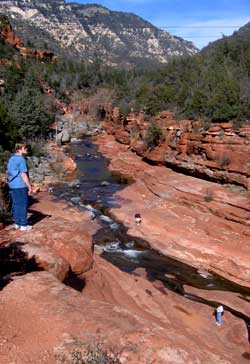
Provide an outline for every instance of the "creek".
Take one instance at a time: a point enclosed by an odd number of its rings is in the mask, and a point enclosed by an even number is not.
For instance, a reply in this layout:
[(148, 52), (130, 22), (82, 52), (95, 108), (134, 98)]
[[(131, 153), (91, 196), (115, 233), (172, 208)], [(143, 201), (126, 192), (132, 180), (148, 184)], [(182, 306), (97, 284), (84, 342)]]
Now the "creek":
[[(109, 213), (110, 208), (115, 207), (119, 208), (120, 202), (114, 193), (126, 187), (125, 181), (121, 181), (118, 176), (113, 176), (108, 169), (108, 160), (98, 152), (98, 148), (89, 137), (80, 142), (72, 144), (72, 154), (77, 164), (77, 178), (80, 183), (73, 187), (62, 183), (55, 186), (54, 193), (57, 197), (65, 199), (69, 204), (77, 206), (80, 209), (89, 211), (90, 222), (97, 218), (100, 225), (100, 228), (93, 238), (94, 242), (98, 249), (96, 249), (102, 257), (122, 270), (134, 274), (138, 274), (138, 268), (143, 271), (148, 280), (152, 282), (156, 281), (162, 284), (162, 291), (164, 294), (164, 289), (169, 289), (185, 297), (216, 308), (221, 303), (213, 300), (207, 300), (196, 295), (191, 295), (185, 292), (185, 287), (191, 286), (203, 290), (211, 290), (224, 291), (238, 293), (247, 300), (250, 295), (250, 289), (232, 282), (209, 272), (195, 269), (187, 264), (161, 254), (150, 248), (149, 244), (144, 240), (128, 235), (126, 227), (121, 223), (116, 222)], [(247, 326), (250, 324), (250, 318), (241, 312), (235, 310), (223, 304), (224, 308), (236, 316), (244, 320)]]

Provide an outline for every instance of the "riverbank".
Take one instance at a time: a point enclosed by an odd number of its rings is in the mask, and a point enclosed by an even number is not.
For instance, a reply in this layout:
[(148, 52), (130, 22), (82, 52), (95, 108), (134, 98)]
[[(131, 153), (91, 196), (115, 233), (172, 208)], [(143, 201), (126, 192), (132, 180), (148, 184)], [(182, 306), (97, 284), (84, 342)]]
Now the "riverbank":
[(26, 233), (9, 229), (1, 230), (1, 256), (8, 259), (7, 248), (11, 249), (10, 259), (16, 254), (21, 265), (14, 267), (24, 272), (9, 272), (0, 294), (1, 304), (0, 323), (0, 356), (2, 364), (30, 364), (35, 362), (43, 364), (61, 364), (63, 356), (70, 358), (73, 350), (80, 350), (84, 345), (100, 343), (105, 347), (112, 348), (119, 353), (120, 363), (154, 363), (169, 364), (174, 362), (191, 364), (195, 362), (209, 364), (214, 363), (234, 364), (245, 363), (248, 349), (248, 335), (243, 321), (226, 311), (222, 327), (218, 329), (215, 324), (212, 308), (196, 302), (192, 302), (166, 289), (156, 280), (153, 285), (139, 270), (132, 275), (122, 272), (112, 265), (96, 255), (92, 255), (92, 237), (100, 228), (96, 222), (89, 223), (89, 214), (72, 207), (45, 193), (40, 193), (30, 208), (36, 220), (33, 231)]
[[(96, 139), (101, 152), (111, 160), (109, 167), (115, 174), (119, 174), (126, 178), (133, 178), (135, 182), (119, 192), (120, 206), (110, 210), (114, 217), (128, 227), (128, 233), (147, 240), (153, 248), (167, 255), (172, 256), (198, 268), (214, 272), (242, 285), (250, 287), (250, 267), (249, 263), (250, 233), (249, 198), (233, 190), (221, 185), (189, 176), (182, 175), (162, 166), (152, 166), (142, 161), (140, 157), (128, 150), (127, 146), (117, 143), (111, 135), (103, 134)], [(142, 219), (141, 225), (136, 226), (133, 215), (137, 212), (141, 213)]]
[[(47, 193), (37, 193), (30, 210), (35, 228), (29, 233), (5, 229), (0, 232), (1, 252), (5, 262), (2, 266), (12, 267), (13, 255), (20, 264), (14, 267), (13, 272), (6, 272), (3, 288), (0, 293), (2, 311), (0, 315), (0, 353), (1, 363), (30, 364), (36, 362), (43, 364), (61, 364), (64, 356), (68, 356), (70, 364), (74, 364), (72, 357), (72, 350), (79, 350), (86, 345), (99, 343), (110, 350), (114, 347), (121, 363), (146, 364), (150, 363), (165, 364), (175, 363), (236, 364), (246, 363), (249, 359), (248, 346), (248, 331), (243, 317), (232, 314), (226, 308), (222, 327), (217, 327), (213, 316), (214, 308), (199, 302), (190, 301), (168, 289), (158, 279), (150, 280), (146, 270), (139, 267), (130, 274), (121, 271), (93, 252), (93, 240), (98, 234), (104, 238), (98, 219), (91, 220), (88, 210), (81, 211)], [(167, 237), (158, 233), (164, 230), (169, 215), (160, 203), (164, 193), (174, 190), (166, 187), (163, 170), (160, 170), (160, 177), (153, 174), (155, 183), (144, 178), (159, 169), (146, 164), (133, 154), (113, 141), (112, 137), (103, 134), (98, 140), (101, 149), (112, 158), (110, 168), (123, 176), (123, 180), (136, 180), (133, 184), (121, 188), (113, 195), (111, 213), (128, 228), (128, 233), (150, 243), (161, 241), (163, 246)], [(199, 290), (189, 286), (184, 286), (186, 293), (224, 304), (224, 306), (248, 316), (248, 296), (230, 292)], [(142, 223), (138, 227), (134, 221), (134, 211), (142, 213)], [(176, 201), (176, 212), (183, 201), (189, 200), (181, 195)], [(183, 184), (184, 188), (194, 189), (195, 183)], [(92, 157), (88, 154), (89, 166), (93, 164)], [(200, 272), (206, 275), (207, 271), (204, 267)], [(158, 219), (162, 212), (164, 220)], [(176, 182), (174, 188), (181, 189)], [(161, 183), (165, 189), (159, 190)], [(152, 215), (145, 214), (150, 210)], [(199, 260), (199, 268), (203, 266)], [(171, 220), (166, 227), (171, 226)]]

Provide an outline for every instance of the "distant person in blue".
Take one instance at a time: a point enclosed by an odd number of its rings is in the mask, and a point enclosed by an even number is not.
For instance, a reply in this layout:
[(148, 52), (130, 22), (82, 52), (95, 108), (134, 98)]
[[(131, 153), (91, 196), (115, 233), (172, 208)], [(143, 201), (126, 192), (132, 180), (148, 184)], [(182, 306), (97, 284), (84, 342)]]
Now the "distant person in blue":
[(216, 309), (215, 311), (216, 321), (217, 326), (221, 326), (222, 324), (222, 317), (224, 313), (224, 309), (222, 305), (219, 305)]
[(27, 223), (28, 196), (32, 193), (32, 187), (29, 178), (27, 165), (24, 156), (28, 153), (27, 144), (16, 144), (15, 149), (15, 153), (10, 158), (7, 165), (8, 177), (8, 182), (10, 190), (12, 201), (12, 205), (14, 221), (14, 228), (23, 231), (30, 231), (33, 227)]

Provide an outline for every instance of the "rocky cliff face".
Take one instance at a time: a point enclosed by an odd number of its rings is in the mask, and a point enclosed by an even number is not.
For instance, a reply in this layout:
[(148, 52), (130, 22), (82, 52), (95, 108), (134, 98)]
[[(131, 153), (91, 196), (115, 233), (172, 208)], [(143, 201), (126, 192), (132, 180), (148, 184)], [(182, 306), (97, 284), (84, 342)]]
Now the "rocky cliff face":
[(0, 5), (0, 12), (9, 15), (17, 32), (25, 42), (29, 41), (42, 48), (48, 48), (59, 54), (74, 56), (92, 62), (97, 58), (110, 65), (116, 65), (121, 64), (129, 66), (137, 64), (145, 65), (158, 63), (167, 63), (172, 57), (189, 55), (198, 51), (193, 44), (162, 30), (158, 29), (148, 22), (133, 14), (113, 11), (98, 5), (70, 3), (66, 4), (64, 0), (28, 0), (1, 0)]
[(206, 128), (202, 122), (187, 120), (177, 121), (172, 112), (163, 112), (156, 118), (155, 122), (162, 132), (164, 137), (161, 141), (159, 140), (153, 148), (148, 145), (146, 139), (147, 131), (149, 127), (149, 122), (145, 121), (143, 113), (137, 114), (129, 114), (120, 124), (119, 109), (110, 110), (107, 106), (107, 126), (110, 133), (114, 134), (117, 140), (122, 143), (130, 145), (130, 148), (138, 154), (157, 164), (162, 164), (189, 174), (211, 180), (223, 183), (229, 183), (240, 185), (250, 190), (250, 166), (249, 162), (250, 142), (250, 126), (247, 124), (235, 130), (231, 123), (221, 123)]
[(55, 57), (53, 52), (48, 50), (38, 50), (28, 47), (24, 47), (24, 45), (20, 37), (16, 36), (14, 32), (7, 16), (4, 16), (0, 14), (0, 42), (7, 44), (9, 44), (14, 47), (18, 51), (20, 55), (26, 58), (29, 57), (36, 58), (42, 61), (48, 60), (49, 61), (54, 62), (56, 61), (56, 57)]
[(0, 40), (1, 42), (10, 44), (16, 48), (19, 47), (23, 47), (23, 44), (20, 38), (20, 37), (15, 36), (10, 23), (9, 22), (8, 18), (5, 16), (0, 16)]

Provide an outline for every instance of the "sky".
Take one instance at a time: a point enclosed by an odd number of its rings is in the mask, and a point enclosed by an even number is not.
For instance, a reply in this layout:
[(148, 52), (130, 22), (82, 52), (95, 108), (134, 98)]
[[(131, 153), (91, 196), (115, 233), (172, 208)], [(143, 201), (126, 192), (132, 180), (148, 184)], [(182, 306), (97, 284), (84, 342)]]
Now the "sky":
[(113, 11), (121, 11), (134, 13), (156, 26), (165, 30), (172, 34), (193, 42), (200, 49), (207, 45), (208, 43), (220, 38), (224, 35), (230, 35), (241, 27), (250, 21), (250, 0), (158, 0), (90, 0), (86, 1), (80, 0), (66, 0), (67, 3), (76, 2), (84, 4), (91, 3), (102, 5)]

